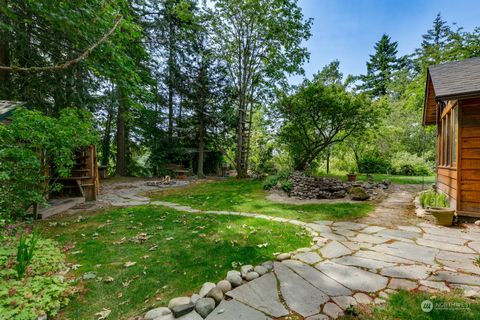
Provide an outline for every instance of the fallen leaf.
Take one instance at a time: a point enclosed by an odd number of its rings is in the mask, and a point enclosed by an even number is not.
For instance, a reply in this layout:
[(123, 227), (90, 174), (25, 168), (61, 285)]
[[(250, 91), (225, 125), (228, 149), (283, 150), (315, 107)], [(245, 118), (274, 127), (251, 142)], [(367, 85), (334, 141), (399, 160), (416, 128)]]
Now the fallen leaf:
[(117, 295), (117, 298), (120, 299), (123, 297), (123, 293), (121, 292), (120, 291)]
[(137, 262), (128, 261), (124, 263), (124, 267), (128, 267), (126, 268), (136, 265)]
[(168, 237), (164, 240), (169, 241), (174, 240), (174, 237)]
[(99, 312), (95, 313), (95, 316), (100, 316), (96, 319), (99, 320), (105, 319), (110, 315), (111, 311), (111, 310), (106, 308), (103, 308), (103, 310)]
[(104, 278), (104, 282), (106, 283), (110, 283), (114, 281), (114, 278), (110, 276), (108, 276)]

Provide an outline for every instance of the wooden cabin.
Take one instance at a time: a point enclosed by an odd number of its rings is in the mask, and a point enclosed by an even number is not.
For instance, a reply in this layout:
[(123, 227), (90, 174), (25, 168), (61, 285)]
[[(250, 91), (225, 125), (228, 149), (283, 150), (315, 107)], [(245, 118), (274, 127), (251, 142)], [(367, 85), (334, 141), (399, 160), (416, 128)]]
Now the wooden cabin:
[(436, 173), (437, 177), (437, 190), (446, 194), (450, 200), (450, 206), (456, 210), (458, 215), (480, 217), (480, 57), (465, 60), (442, 64), (429, 67), (427, 74), (423, 121), (423, 125), (437, 125), (438, 132), (437, 163)]
[[(99, 180), (98, 167), (96, 153), (96, 147), (92, 145), (81, 149), (77, 150), (75, 154), (75, 163), (72, 169), (69, 177), (57, 177), (54, 169), (51, 165), (48, 173), (48, 175), (52, 175), (54, 181), (63, 185), (60, 191), (49, 194), (49, 199), (68, 198), (83, 198), (87, 201), (95, 201), (99, 192)], [(25, 104), (21, 102), (0, 100), (0, 124), (8, 125), (11, 122), (10, 117), (15, 109), (20, 107), (24, 107)]]

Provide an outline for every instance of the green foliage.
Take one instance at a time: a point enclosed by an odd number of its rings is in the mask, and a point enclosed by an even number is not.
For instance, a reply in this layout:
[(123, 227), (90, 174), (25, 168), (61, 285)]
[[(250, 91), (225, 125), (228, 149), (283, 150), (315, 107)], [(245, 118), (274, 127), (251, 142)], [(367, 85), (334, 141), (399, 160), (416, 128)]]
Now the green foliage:
[(19, 243), (17, 249), (16, 261), (17, 261), (15, 268), (17, 272), (17, 279), (23, 278), (27, 269), (30, 264), (33, 257), (34, 251), (36, 248), (36, 244), (38, 240), (37, 235), (37, 230), (35, 229), (28, 240), (22, 231), (20, 235)]
[(58, 189), (59, 185), (49, 182), (55, 176), (61, 177), (68, 176), (74, 163), (74, 152), (79, 148), (96, 143), (96, 136), (91, 115), (87, 112), (76, 109), (63, 109), (58, 118), (48, 117), (37, 111), (32, 111), (21, 108), (14, 113), (11, 124), (0, 127), (0, 215), (5, 217), (20, 218), (24, 216), (28, 207), (34, 203), (43, 203), (46, 194), (53, 190)]
[(391, 173), (391, 165), (389, 160), (376, 153), (369, 153), (363, 155), (358, 162), (358, 168), (359, 172), (364, 173)]
[(390, 82), (392, 81), (392, 76), (395, 71), (399, 69), (400, 65), (399, 64), (400, 61), (397, 57), (397, 52), (398, 42), (392, 42), (390, 37), (386, 34), (383, 34), (380, 40), (374, 45), (375, 53), (370, 56), (370, 61), (367, 62), (367, 75), (359, 77), (363, 80), (362, 88), (375, 97), (379, 97), (385, 95)]
[(438, 193), (432, 190), (428, 191), (426, 191), (421, 193), (419, 197), (420, 204), (423, 208), (432, 207), (436, 207), (445, 208), (449, 206), (449, 203), (448, 196), (442, 193)]
[(268, 190), (270, 190), (276, 186), (278, 182), (278, 177), (274, 175), (275, 176), (270, 176), (266, 177), (263, 183), (263, 189)]
[(283, 181), (281, 184), (281, 188), (284, 192), (289, 193), (291, 192), (293, 188), (293, 184), (292, 181), (286, 180), (288, 181)]
[(63, 282), (62, 278), (54, 273), (61, 271), (65, 268), (64, 262), (65, 258), (58, 248), (55, 242), (37, 237), (35, 241), (35, 249), (31, 258), (30, 263), (23, 278), (17, 280), (17, 267), (20, 262), (16, 262), (15, 255), (15, 248), (18, 241), (15, 236), (4, 236), (0, 253), (0, 315), (6, 319), (13, 319), (26, 320), (35, 319), (41, 315), (46, 314), (50, 317), (55, 315), (60, 308), (68, 304), (70, 292), (69, 285)]
[(392, 167), (394, 173), (400, 175), (413, 176), (430, 175), (433, 173), (432, 170), (425, 160), (421, 158), (414, 154), (411, 154), (407, 152), (398, 152), (393, 156), (391, 161)]
[(278, 115), (283, 121), (279, 134), (280, 140), (286, 144), (290, 154), (294, 160), (294, 169), (303, 170), (308, 166), (328, 147), (336, 143), (340, 143), (353, 134), (363, 130), (375, 121), (377, 112), (362, 95), (356, 95), (346, 90), (344, 86), (340, 84), (325, 85), (321, 77), (318, 77), (312, 81), (306, 79), (296, 90), (293, 94), (289, 95), (285, 93), (280, 93), (280, 100), (277, 106)]

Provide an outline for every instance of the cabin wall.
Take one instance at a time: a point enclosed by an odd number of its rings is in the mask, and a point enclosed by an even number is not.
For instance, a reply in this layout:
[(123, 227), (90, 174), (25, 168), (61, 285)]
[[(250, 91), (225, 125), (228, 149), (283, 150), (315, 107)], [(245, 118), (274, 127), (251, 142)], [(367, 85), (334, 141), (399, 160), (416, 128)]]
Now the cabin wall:
[(458, 184), (460, 202), (458, 208), (460, 214), (472, 216), (480, 216), (480, 98), (468, 99), (459, 101), (460, 111), (459, 120), (459, 153), (460, 157), (459, 170), (459, 174), (460, 180)]

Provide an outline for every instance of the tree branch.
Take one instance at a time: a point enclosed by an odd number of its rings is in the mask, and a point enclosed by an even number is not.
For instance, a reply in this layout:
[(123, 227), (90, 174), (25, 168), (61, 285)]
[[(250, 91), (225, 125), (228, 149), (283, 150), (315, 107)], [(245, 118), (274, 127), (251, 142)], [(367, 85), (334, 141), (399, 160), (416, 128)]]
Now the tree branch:
[(117, 28), (120, 23), (123, 19), (123, 16), (120, 16), (111, 29), (98, 40), (98, 41), (88, 48), (81, 54), (76, 58), (72, 60), (59, 64), (51, 66), (37, 67), (16, 67), (0, 66), (0, 70), (12, 72), (31, 72), (54, 71), (60, 71), (68, 68), (80, 62), (89, 56), (93, 50), (106, 41)]

